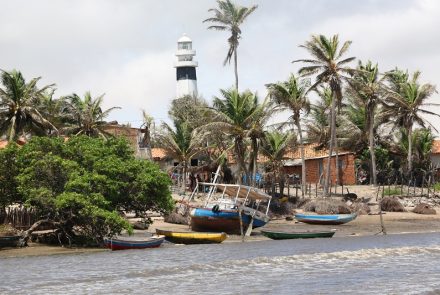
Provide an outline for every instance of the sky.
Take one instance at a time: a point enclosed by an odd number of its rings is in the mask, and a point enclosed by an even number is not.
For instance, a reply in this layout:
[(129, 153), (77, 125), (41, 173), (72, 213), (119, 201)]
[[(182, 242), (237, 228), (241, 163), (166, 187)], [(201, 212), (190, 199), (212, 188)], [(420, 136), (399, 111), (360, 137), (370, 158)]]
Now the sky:
[[(94, 97), (105, 93), (104, 107), (122, 107), (113, 112), (108, 119), (138, 127), (142, 122), (141, 109), (145, 110), (154, 117), (156, 122), (167, 121), (169, 104), (176, 94), (176, 81), (174, 63), (178, 40), (184, 32), (192, 39), (198, 63), (197, 74), (199, 94), (209, 101), (219, 94), (219, 89), (232, 88), (234, 81), (233, 66), (222, 66), (227, 50), (228, 33), (209, 30), (203, 20), (211, 16), (207, 9), (217, 7), (214, 0), (140, 0), (41, 0), (37, 1), (23, 0), (8, 1), (0, 0), (0, 69), (7, 70), (18, 69), (28, 79), (42, 76), (39, 86), (56, 83), (55, 97), (76, 93), (81, 95), (90, 90)], [(307, 52), (298, 46), (309, 39), (312, 34), (339, 35), (341, 41), (349, 40), (353, 42), (347, 56), (354, 56), (364, 61), (369, 60), (378, 63), (382, 72), (398, 67), (410, 71), (421, 70), (421, 82), (439, 85), (440, 47), (440, 0), (365, 0), (361, 1), (343, 0), (235, 0), (237, 4), (245, 6), (256, 4), (258, 8), (242, 26), (242, 36), (238, 50), (239, 78), (240, 90), (249, 89), (258, 93), (263, 99), (266, 95), (265, 84), (284, 80), (292, 73), (296, 73), (300, 66), (290, 61), (308, 57)], [(439, 131), (440, 119), (427, 117)], [(440, 103), (440, 94), (435, 94), (430, 101)]]

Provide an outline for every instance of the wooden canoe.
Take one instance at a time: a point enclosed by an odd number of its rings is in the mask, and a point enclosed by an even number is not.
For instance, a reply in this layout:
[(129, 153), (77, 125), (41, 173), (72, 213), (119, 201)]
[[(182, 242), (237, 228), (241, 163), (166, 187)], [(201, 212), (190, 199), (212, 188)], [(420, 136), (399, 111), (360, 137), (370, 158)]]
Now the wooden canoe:
[(156, 234), (165, 236), (166, 240), (174, 243), (183, 244), (200, 244), (219, 243), (223, 242), (228, 236), (225, 232), (218, 233), (210, 232), (194, 232), (174, 231), (168, 230), (156, 229)]
[(7, 247), (16, 247), (19, 245), (21, 236), (17, 235), (15, 236), (0, 236), (0, 248)]
[(353, 213), (351, 214), (337, 214), (325, 215), (299, 214), (295, 214), (295, 219), (298, 221), (305, 223), (311, 224), (330, 225), (337, 225), (344, 224), (353, 220), (357, 217), (357, 213)]
[[(223, 232), (231, 234), (240, 234), (240, 219), (238, 210), (221, 210), (217, 212), (213, 212), (211, 209), (203, 208), (195, 208), (190, 211), (191, 223), (191, 229), (195, 231), (204, 231)], [(262, 227), (267, 223), (269, 219), (259, 219), (256, 215), (252, 222), (253, 228)], [(244, 228), (248, 227), (251, 221), (251, 216), (244, 214), (242, 216), (242, 223)]]
[(141, 238), (137, 237), (120, 237), (108, 239), (104, 239), (104, 245), (108, 248), (112, 250), (138, 249), (153, 248), (159, 247), (164, 241), (165, 237), (161, 236), (156, 237)]
[(261, 230), (261, 233), (265, 236), (272, 239), (276, 240), (291, 239), (298, 239), (319, 238), (330, 238), (336, 233), (333, 231), (277, 231), (265, 230)]

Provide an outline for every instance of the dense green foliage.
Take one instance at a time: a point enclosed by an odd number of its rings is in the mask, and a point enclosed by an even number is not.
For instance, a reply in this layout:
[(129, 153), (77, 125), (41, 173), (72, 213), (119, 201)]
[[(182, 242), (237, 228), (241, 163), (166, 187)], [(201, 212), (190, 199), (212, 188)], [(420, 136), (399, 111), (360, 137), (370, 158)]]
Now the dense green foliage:
[[(71, 239), (79, 234), (99, 240), (106, 236), (112, 236), (124, 229), (131, 230), (129, 224), (119, 215), (119, 211), (133, 211), (142, 216), (148, 210), (167, 212), (171, 210), (173, 205), (169, 189), (170, 180), (167, 174), (163, 172), (154, 164), (148, 161), (136, 160), (127, 142), (122, 139), (103, 140), (82, 136), (72, 138), (65, 142), (62, 138), (34, 137), (23, 147), (17, 148), (12, 145), (0, 152), (1, 167), (10, 167), (7, 171), (1, 169), (0, 182), (16, 182), (17, 192), (12, 191), (14, 186), (5, 186), (13, 193), (1, 195), (3, 203), (9, 203), (24, 200), (26, 204), (37, 209), (41, 219), (46, 219), (55, 225), (65, 237)], [(6, 196), (15, 196), (15, 199), (7, 199)]]

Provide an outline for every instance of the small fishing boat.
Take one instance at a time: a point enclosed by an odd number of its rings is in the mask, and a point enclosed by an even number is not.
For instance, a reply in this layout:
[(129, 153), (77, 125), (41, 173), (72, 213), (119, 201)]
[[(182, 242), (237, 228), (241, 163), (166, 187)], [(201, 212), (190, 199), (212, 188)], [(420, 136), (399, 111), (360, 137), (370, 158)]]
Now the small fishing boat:
[(174, 231), (168, 230), (156, 229), (156, 234), (165, 236), (166, 240), (174, 243), (183, 244), (200, 244), (219, 243), (223, 242), (228, 236), (225, 232), (218, 233), (210, 232), (194, 232)]
[[(191, 225), (192, 230), (197, 231), (209, 231), (231, 233), (239, 233), (243, 231), (243, 234), (250, 235), (252, 228), (262, 227), (270, 220), (268, 213), (271, 197), (257, 188), (242, 185), (213, 183), (205, 183), (201, 182), (196, 188), (186, 203), (189, 203), (198, 192), (198, 187), (209, 188), (202, 191), (210, 191), (203, 205), (190, 209)], [(262, 203), (264, 206), (259, 207)]]
[(146, 238), (134, 237), (121, 237), (104, 239), (104, 243), (106, 247), (112, 250), (138, 249), (153, 248), (159, 247), (164, 241), (165, 237), (161, 236), (155, 236)]
[(323, 215), (301, 214), (295, 214), (295, 219), (298, 221), (305, 223), (311, 224), (330, 225), (337, 225), (344, 224), (353, 220), (357, 217), (357, 216), (356, 212), (351, 214), (335, 214)]
[(298, 239), (319, 238), (331, 238), (335, 233), (335, 231), (277, 231), (265, 230), (261, 230), (261, 233), (265, 236), (271, 239), (277, 240), (290, 239)]
[(19, 235), (16, 235), (12, 236), (0, 236), (0, 248), (12, 247), (16, 247), (19, 245), (21, 236)]

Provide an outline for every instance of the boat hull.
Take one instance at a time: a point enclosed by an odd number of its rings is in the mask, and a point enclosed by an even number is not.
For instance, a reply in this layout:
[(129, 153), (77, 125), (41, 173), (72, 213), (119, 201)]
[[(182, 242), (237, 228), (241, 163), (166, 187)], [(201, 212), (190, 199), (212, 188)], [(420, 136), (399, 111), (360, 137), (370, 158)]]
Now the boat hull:
[(185, 232), (171, 231), (156, 229), (156, 234), (165, 236), (166, 240), (174, 243), (183, 244), (201, 244), (220, 243), (224, 241), (228, 237), (226, 233), (222, 232), (221, 233), (201, 232)]
[[(230, 210), (222, 210), (214, 213), (211, 209), (199, 208), (195, 208), (190, 212), (191, 220), (191, 229), (195, 231), (206, 231), (223, 232), (227, 233), (236, 234), (241, 232), (240, 225), (240, 219), (238, 211)], [(251, 216), (242, 213), (242, 223), (244, 230), (248, 227), (251, 221)], [(256, 218), (254, 218), (252, 226), (255, 228), (264, 226), (267, 222), (267, 221)]]
[(333, 231), (316, 231), (294, 232), (290, 232), (274, 231), (262, 230), (261, 233), (265, 236), (272, 239), (276, 240), (291, 239), (298, 239), (319, 238), (331, 238), (336, 233)]
[(140, 240), (126, 239), (116, 238), (118, 239), (105, 239), (104, 241), (104, 245), (108, 248), (112, 250), (117, 250), (138, 249), (155, 248), (160, 246), (163, 242), (165, 238), (163, 237), (152, 237), (152, 238)]
[(296, 220), (301, 222), (310, 224), (327, 225), (339, 225), (344, 224), (353, 220), (357, 217), (357, 216), (356, 212), (352, 214), (346, 214), (324, 215), (313, 215), (299, 214), (295, 214), (295, 218)]
[(0, 238), (0, 248), (12, 247), (16, 247), (19, 245), (21, 236), (3, 236), (1, 237)]

